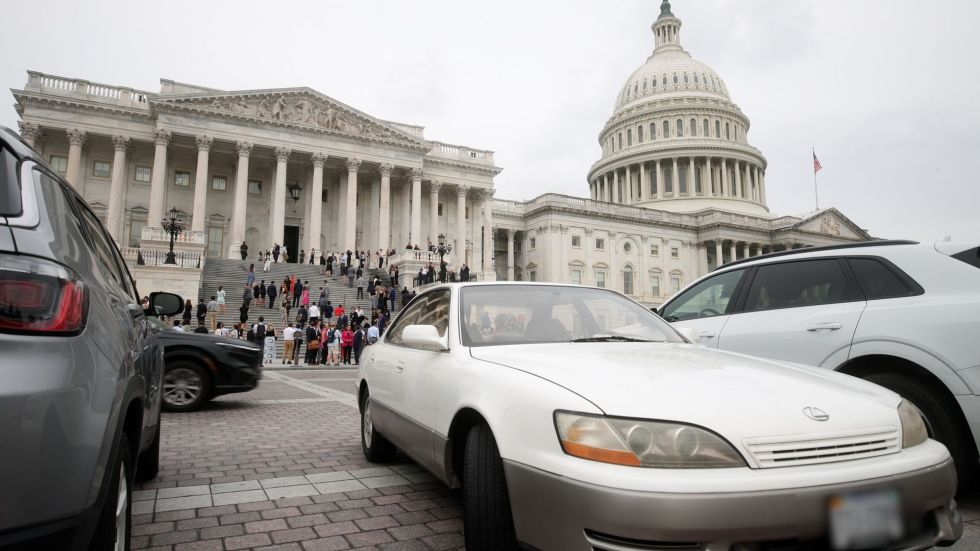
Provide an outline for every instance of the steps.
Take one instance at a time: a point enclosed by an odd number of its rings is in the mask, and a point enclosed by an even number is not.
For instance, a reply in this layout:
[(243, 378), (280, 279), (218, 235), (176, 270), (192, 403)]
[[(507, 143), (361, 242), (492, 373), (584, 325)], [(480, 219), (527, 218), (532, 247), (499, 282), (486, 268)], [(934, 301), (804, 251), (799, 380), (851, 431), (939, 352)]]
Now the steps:
[[(328, 285), (330, 292), (328, 299), (334, 307), (343, 304), (346, 311), (350, 312), (359, 305), (370, 318), (371, 302), (365, 285), (364, 298), (357, 299), (357, 289), (348, 287), (346, 279), (322, 274), (322, 266), (317, 265), (285, 263), (271, 264), (268, 272), (262, 272), (262, 264), (256, 263), (255, 283), (274, 281), (278, 290), (279, 285), (292, 274), (299, 280), (309, 283), (311, 304), (315, 304), (319, 297), (321, 286)], [(247, 261), (243, 268), (241, 260), (223, 259), (209, 259), (203, 270), (199, 296), (208, 302), (211, 296), (217, 296), (218, 286), (223, 286), (226, 293), (226, 313), (218, 316), (218, 321), (229, 327), (240, 321), (240, 311), (247, 274), (246, 269), (251, 262)], [(254, 324), (261, 315), (266, 322), (275, 327), (277, 335), (276, 344), (278, 360), (282, 358), (284, 344), (282, 338), (283, 327), (279, 305), (282, 297), (277, 295), (273, 309), (268, 308), (268, 299), (253, 299), (248, 312), (248, 325)], [(364, 278), (378, 276), (384, 284), (390, 280), (386, 270), (380, 269), (364, 270)], [(290, 320), (295, 324), (298, 307), (290, 310)], [(300, 359), (305, 351), (305, 346), (300, 351)], [(400, 292), (396, 307), (400, 308)]]

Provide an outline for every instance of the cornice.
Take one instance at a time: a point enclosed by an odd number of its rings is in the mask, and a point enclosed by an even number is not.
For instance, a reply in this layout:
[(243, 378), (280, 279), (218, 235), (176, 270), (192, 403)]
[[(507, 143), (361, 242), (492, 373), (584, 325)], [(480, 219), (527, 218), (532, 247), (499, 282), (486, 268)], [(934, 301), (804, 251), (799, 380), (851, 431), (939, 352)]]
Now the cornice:
[(429, 156), (425, 156), (423, 162), (427, 165), (432, 164), (477, 171), (478, 172), (494, 176), (502, 172), (503, 168), (501, 167), (473, 164), (460, 161)]
[[(20, 107), (32, 107), (70, 113), (85, 113), (96, 114), (100, 117), (142, 123), (152, 123), (155, 118), (150, 112), (112, 105), (58, 96), (54, 96), (14, 90), (13, 94)], [(26, 115), (30, 118), (30, 114)]]
[(672, 157), (726, 156), (743, 157), (737, 160), (755, 161), (762, 165), (764, 171), (767, 167), (767, 161), (760, 151), (751, 146), (746, 146), (729, 142), (721, 141), (717, 144), (706, 143), (697, 147), (682, 143), (671, 144), (666, 140), (660, 140), (649, 144), (656, 144), (656, 148), (634, 148), (624, 153), (601, 159), (593, 164), (588, 173), (587, 180), (591, 181), (597, 173), (620, 168), (639, 162), (654, 162), (663, 156)]

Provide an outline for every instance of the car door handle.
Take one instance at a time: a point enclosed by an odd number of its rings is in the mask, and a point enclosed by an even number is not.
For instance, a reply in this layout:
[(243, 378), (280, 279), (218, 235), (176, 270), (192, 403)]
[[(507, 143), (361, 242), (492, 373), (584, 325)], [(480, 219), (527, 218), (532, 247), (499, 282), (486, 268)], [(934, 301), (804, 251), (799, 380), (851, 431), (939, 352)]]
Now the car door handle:
[(807, 329), (807, 331), (814, 332), (824, 330), (829, 331), (833, 331), (841, 329), (844, 325), (840, 322), (829, 322), (825, 323), (819, 323), (812, 326)]
[(403, 373), (405, 365), (404, 362), (400, 361), (396, 363), (395, 368), (395, 372), (398, 373)]
[(699, 332), (698, 335), (702, 338), (712, 338), (716, 336), (716, 332), (706, 331), (708, 332)]

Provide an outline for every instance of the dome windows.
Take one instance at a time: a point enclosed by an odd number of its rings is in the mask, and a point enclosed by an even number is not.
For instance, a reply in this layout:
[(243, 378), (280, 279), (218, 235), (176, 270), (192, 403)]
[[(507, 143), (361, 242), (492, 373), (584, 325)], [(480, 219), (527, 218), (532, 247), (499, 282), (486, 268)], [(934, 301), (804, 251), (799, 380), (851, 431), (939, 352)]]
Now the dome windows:
[(642, 88), (645, 92), (647, 88), (647, 81), (645, 78), (642, 83)]
[(715, 123), (715, 136), (720, 139), (720, 121), (716, 120)]
[(727, 121), (725, 127), (725, 132), (726, 140), (731, 140), (730, 125)]
[(694, 118), (690, 119), (690, 135), (693, 137), (697, 136), (697, 122)]
[(693, 80), (695, 84), (699, 84), (699, 80), (698, 75), (696, 72), (693, 76)]
[(638, 143), (642, 143), (644, 138), (644, 129), (643, 125), (641, 125), (637, 127), (637, 137)]
[(663, 121), (662, 126), (663, 130), (662, 135), (665, 139), (670, 137), (670, 128), (669, 121)]
[(628, 147), (633, 145), (632, 142), (632, 131), (631, 129), (627, 129), (627, 145)]
[(667, 86), (668, 82), (666, 73), (662, 75), (662, 84), (665, 88)]
[(702, 135), (705, 137), (710, 137), (709, 127), (709, 123), (708, 119), (704, 119), (703, 122), (703, 130)]
[(623, 134), (620, 132), (618, 135), (618, 149), (620, 149), (620, 151), (623, 147)]
[(676, 86), (678, 83), (678, 77), (677, 73), (674, 73), (673, 76), (673, 82)]
[(689, 77), (687, 73), (685, 73), (683, 78), (685, 85), (689, 84)]
[(650, 123), (649, 129), (650, 133), (650, 139), (655, 141), (656, 137), (656, 123)]
[(676, 127), (677, 137), (683, 137), (684, 133), (683, 128), (684, 128), (682, 119), (678, 119)]

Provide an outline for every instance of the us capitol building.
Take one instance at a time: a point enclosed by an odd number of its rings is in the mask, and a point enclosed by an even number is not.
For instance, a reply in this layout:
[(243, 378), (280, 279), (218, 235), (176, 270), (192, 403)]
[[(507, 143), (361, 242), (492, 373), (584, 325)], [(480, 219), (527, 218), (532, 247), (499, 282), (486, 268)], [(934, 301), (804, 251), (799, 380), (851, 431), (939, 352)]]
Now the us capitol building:
[[(251, 257), (275, 243), (285, 244), (294, 258), (298, 250), (397, 249), (403, 273), (418, 271), (419, 256), (403, 252), (407, 243), (425, 247), (442, 239), (454, 247), (448, 258), (452, 270), (465, 261), (479, 279), (571, 282), (612, 288), (655, 306), (690, 281), (727, 262), (772, 251), (872, 239), (866, 232), (832, 207), (800, 217), (770, 215), (767, 203), (766, 158), (748, 142), (749, 119), (732, 100), (725, 83), (711, 68), (691, 57), (680, 45), (681, 23), (665, 0), (652, 27), (656, 48), (616, 95), (613, 113), (599, 133), (600, 157), (587, 174), (588, 198), (549, 193), (522, 203), (494, 197), (494, 177), (501, 172), (491, 151), (429, 139), (421, 126), (379, 119), (309, 88), (225, 91), (163, 79), (158, 93), (29, 71), (25, 89), (13, 91), (22, 136), (74, 185), (106, 225), (137, 274), (151, 285), (182, 278), (196, 281), (207, 258), (239, 258), (240, 243), (248, 243)], [(185, 253), (179, 267), (146, 266), (145, 259), (167, 247), (169, 238), (160, 227), (173, 207), (188, 225), (177, 245)]]

